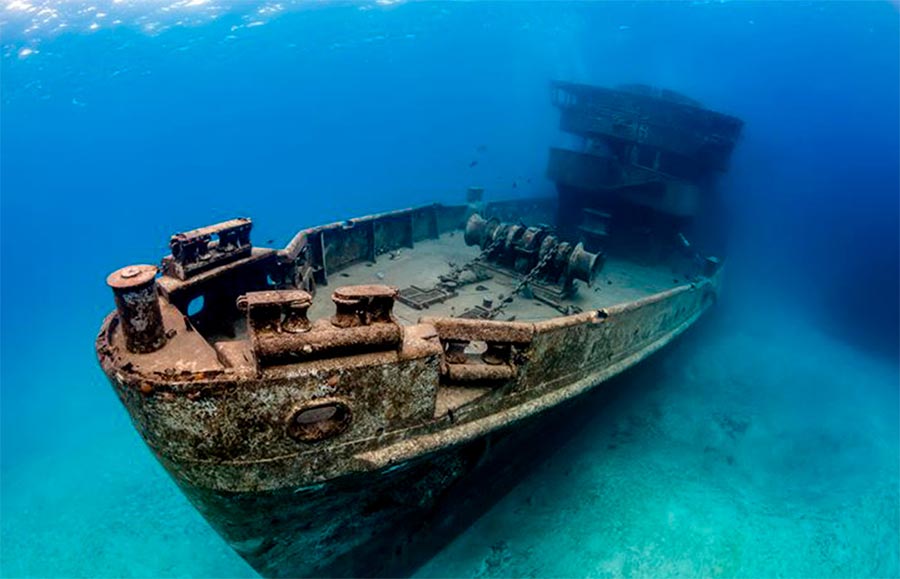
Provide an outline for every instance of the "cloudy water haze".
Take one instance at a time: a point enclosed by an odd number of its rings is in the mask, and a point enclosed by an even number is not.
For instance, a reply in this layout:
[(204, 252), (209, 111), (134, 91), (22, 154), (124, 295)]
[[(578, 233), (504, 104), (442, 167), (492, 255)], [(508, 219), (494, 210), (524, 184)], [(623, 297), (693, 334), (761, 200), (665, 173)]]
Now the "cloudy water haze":
[(585, 399), (592, 417), (577, 434), (416, 573), (422, 577), (693, 577), (895, 577), (900, 575), (900, 419), (898, 415), (900, 284), (900, 12), (889, 2), (407, 2), (341, 3), (175, 1), (62, 2), (17, 0), (0, 3), (0, 482), (0, 575), (7, 577), (251, 577), (256, 575), (192, 508), (143, 444), (96, 362), (93, 338), (114, 304), (105, 276), (128, 263), (159, 263), (172, 233), (239, 216), (253, 217), (255, 242), (282, 248), (301, 228), (414, 205), (463, 202), (467, 186), (484, 186), (488, 200), (556, 194), (545, 174), (548, 147), (565, 142), (548, 87), (553, 79), (609, 86), (638, 82), (672, 89), (744, 121), (743, 135), (719, 184), (725, 204), (716, 222), (728, 235), (725, 291), (714, 309), (674, 343)]

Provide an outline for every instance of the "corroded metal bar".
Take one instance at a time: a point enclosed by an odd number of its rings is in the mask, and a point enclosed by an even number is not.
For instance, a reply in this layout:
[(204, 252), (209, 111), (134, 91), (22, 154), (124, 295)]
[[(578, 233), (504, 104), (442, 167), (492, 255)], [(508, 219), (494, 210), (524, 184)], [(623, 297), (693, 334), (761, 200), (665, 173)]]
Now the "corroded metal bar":
[(490, 364), (449, 364), (447, 367), (447, 377), (453, 382), (493, 382), (513, 379), (516, 375), (516, 370), (513, 366), (505, 364), (494, 365)]
[(534, 324), (525, 322), (512, 322), (442, 317), (424, 317), (420, 319), (420, 323), (433, 325), (442, 341), (474, 341), (497, 342), (519, 344), (528, 344), (534, 337)]
[(165, 345), (166, 339), (155, 279), (158, 269), (151, 265), (134, 265), (117, 270), (108, 276), (107, 284), (113, 291), (118, 315), (125, 338), (127, 349), (133, 353), (149, 353), (160, 349)]
[(272, 363), (289, 359), (304, 360), (329, 356), (346, 355), (399, 348), (402, 340), (402, 330), (397, 324), (376, 324), (369, 326), (342, 328), (318, 328), (308, 332), (292, 334), (288, 333), (261, 333), (254, 336), (254, 349), (259, 360), (263, 363)]

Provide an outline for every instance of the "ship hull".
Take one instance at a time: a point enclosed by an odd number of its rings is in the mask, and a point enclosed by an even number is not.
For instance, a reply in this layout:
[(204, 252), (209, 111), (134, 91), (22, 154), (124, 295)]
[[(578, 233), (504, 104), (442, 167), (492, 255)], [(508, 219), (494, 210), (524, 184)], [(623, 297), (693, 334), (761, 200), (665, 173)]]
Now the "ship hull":
[[(410, 573), (514, 484), (579, 420), (573, 408), (586, 393), (645, 359), (691, 326), (716, 300), (723, 271), (718, 267), (672, 288), (574, 314), (531, 321), (476, 320), (426, 315), (395, 336), (394, 320), (350, 329), (322, 320), (309, 333), (258, 334), (250, 341), (208, 343), (172, 303), (182, 298), (171, 289), (158, 301), (168, 344), (155, 352), (135, 354), (128, 351), (121, 312), (108, 317), (96, 341), (100, 363), (143, 439), (198, 510), (240, 555), (264, 576), (396, 576)], [(278, 356), (294, 352), (298, 340), (336, 349), (332, 355), (296, 361)], [(493, 351), (460, 355), (452, 349), (459, 343), (490, 345)], [(259, 252), (234, 267), (259, 267), (269, 256)], [(238, 353), (256, 363), (227, 365)], [(285, 291), (292, 303), (303, 304), (302, 295)], [(367, 291), (385, 291), (381, 286), (349, 286)], [(264, 339), (276, 340), (271, 359)]]
[(600, 388), (531, 417), (519, 424), (494, 431), (476, 439), (370, 473), (351, 475), (304, 488), (246, 493), (220, 493), (178, 481), (184, 493), (227, 542), (260, 574), (267, 577), (393, 577), (409, 575), (472, 523), (577, 432), (598, 407)]
[[(546, 322), (532, 346), (531, 374), (522, 372), (530, 384), (519, 404), (476, 418), (460, 414), (449, 424), (369, 450), (359, 449), (341, 463), (347, 474), (313, 477), (321, 460), (340, 450), (294, 458), (243, 462), (183, 460), (163, 445), (178, 438), (161, 430), (164, 424), (199, 424), (200, 412), (191, 419), (168, 406), (184, 404), (203, 413), (204, 398), (185, 398), (164, 393), (151, 405), (137, 383), (123, 382), (121, 374), (110, 372), (110, 379), (146, 441), (195, 507), (237, 552), (260, 574), (267, 577), (336, 576), (398, 576), (410, 573), (467, 526), (567, 436), (580, 421), (589, 417), (580, 401), (597, 386), (640, 362), (691, 326), (715, 300), (720, 272), (697, 287), (684, 287), (606, 311), (602, 323), (581, 321), (585, 314)], [(223, 408), (244, 406), (236, 392), (215, 402)], [(611, 353), (593, 360), (600, 347)], [(269, 386), (264, 380), (256, 384), (256, 393)], [(204, 437), (215, 431), (205, 428), (198, 430)]]
[[(584, 404), (605, 392), (608, 381), (664, 346), (694, 323), (712, 303), (709, 290), (692, 302), (695, 308), (676, 324), (655, 326), (652, 339), (624, 358), (595, 372), (585, 371), (579, 380), (547, 394), (559, 398), (539, 410), (473, 437), (463, 439), (366, 472), (358, 472), (306, 486), (246, 492), (227, 492), (193, 484), (183, 474), (183, 466), (159, 457), (190, 500), (227, 542), (260, 574), (267, 577), (348, 577), (401, 576), (410, 574), (470, 524), (589, 420), (597, 404)], [(633, 318), (635, 329), (647, 325), (646, 310), (673, 308), (677, 294), (631, 307), (620, 323)], [(265, 471), (265, 464), (252, 466), (257, 473)]]

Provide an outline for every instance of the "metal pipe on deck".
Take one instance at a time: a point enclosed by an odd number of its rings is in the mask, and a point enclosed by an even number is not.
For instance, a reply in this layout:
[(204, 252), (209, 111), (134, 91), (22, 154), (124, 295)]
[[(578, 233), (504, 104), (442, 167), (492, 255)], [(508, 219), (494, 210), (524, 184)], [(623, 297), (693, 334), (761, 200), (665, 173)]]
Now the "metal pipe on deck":
[(166, 338), (159, 301), (156, 282), (157, 267), (150, 265), (131, 265), (118, 270), (108, 276), (107, 285), (113, 290), (118, 316), (128, 351), (140, 354), (153, 352), (163, 347), (166, 342)]

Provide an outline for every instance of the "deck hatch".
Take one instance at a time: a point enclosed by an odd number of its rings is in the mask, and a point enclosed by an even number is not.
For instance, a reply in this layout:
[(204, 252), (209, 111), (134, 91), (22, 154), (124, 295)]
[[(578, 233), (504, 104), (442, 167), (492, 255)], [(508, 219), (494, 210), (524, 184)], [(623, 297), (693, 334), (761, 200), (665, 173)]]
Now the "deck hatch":
[(403, 304), (417, 310), (423, 310), (434, 304), (441, 303), (458, 295), (457, 292), (443, 288), (439, 286), (429, 289), (413, 285), (400, 290), (397, 299)]

